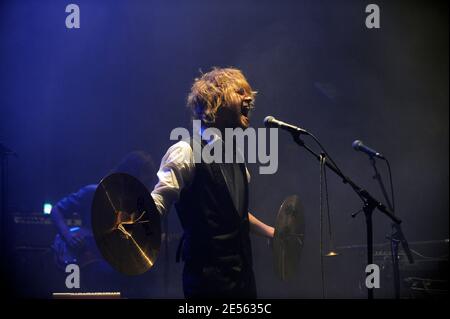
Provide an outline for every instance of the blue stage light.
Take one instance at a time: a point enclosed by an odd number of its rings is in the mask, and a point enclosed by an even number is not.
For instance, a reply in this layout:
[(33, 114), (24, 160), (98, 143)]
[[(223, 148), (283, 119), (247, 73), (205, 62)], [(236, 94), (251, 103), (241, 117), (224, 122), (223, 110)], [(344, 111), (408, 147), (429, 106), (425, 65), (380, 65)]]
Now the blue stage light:
[(43, 213), (46, 214), (50, 214), (52, 209), (52, 204), (48, 203), (44, 203), (43, 208)]

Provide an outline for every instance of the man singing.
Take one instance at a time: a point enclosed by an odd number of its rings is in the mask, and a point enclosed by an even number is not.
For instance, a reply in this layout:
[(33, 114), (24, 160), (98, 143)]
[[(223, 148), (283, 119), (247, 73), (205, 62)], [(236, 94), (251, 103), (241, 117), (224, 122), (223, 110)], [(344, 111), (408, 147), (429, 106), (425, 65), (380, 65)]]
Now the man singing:
[[(184, 231), (182, 246), (182, 256), (185, 263), (183, 274), (183, 290), (186, 298), (256, 298), (256, 290), (252, 262), (251, 244), (248, 231), (272, 239), (275, 229), (265, 224), (248, 212), (248, 192), (249, 174), (245, 164), (235, 160), (234, 163), (194, 161), (193, 144), (195, 140), (180, 141), (169, 148), (162, 160), (158, 174), (159, 181), (151, 194), (161, 214), (166, 214), (174, 203)], [(208, 128), (218, 129), (223, 137), (226, 128), (240, 128), (245, 129), (249, 127), (249, 111), (253, 107), (255, 94), (241, 71), (233, 68), (213, 68), (210, 72), (203, 74), (195, 80), (187, 100), (188, 107), (192, 110), (193, 119), (201, 121), (201, 132)], [(200, 148), (212, 143), (226, 143), (217, 135), (207, 140), (202, 140)]]

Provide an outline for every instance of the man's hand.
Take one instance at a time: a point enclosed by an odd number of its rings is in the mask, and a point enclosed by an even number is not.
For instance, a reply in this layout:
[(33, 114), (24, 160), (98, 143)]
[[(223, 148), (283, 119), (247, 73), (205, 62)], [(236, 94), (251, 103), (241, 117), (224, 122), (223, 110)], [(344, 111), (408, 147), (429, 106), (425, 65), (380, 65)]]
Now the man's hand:
[(84, 234), (80, 231), (75, 232), (71, 232), (69, 228), (66, 224), (62, 213), (59, 209), (57, 205), (52, 208), (51, 215), (50, 215), (54, 223), (57, 228), (59, 233), (63, 238), (66, 243), (72, 248), (77, 249), (82, 248), (84, 244)]
[(271, 226), (267, 225), (259, 220), (254, 216), (250, 213), (249, 212), (249, 217), (250, 229), (252, 232), (256, 234), (267, 238), (272, 239), (274, 236), (275, 229)]
[(77, 249), (79, 249), (83, 247), (85, 243), (85, 236), (80, 232), (74, 232), (68, 231), (64, 233), (63, 234), (64, 239), (68, 245), (72, 248)]

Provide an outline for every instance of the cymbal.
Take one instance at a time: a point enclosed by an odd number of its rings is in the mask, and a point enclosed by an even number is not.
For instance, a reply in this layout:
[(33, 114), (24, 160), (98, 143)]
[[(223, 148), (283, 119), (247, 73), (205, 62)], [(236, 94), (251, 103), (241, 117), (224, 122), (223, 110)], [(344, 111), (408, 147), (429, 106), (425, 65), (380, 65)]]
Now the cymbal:
[(144, 273), (154, 265), (160, 249), (161, 239), (161, 228), (160, 217), (155, 204), (147, 188), (137, 179), (130, 175), (122, 173), (114, 173), (101, 180), (95, 192), (92, 207), (92, 227), (95, 241), (104, 259), (114, 268), (122, 274), (131, 275), (138, 275)]
[(296, 195), (291, 195), (284, 200), (278, 212), (275, 226), (275, 230), (273, 242), (273, 253), (275, 273), (282, 280), (286, 280), (291, 278), (296, 274), (298, 270), (301, 252), (304, 241), (304, 228), (305, 230), (303, 207), (298, 196)]

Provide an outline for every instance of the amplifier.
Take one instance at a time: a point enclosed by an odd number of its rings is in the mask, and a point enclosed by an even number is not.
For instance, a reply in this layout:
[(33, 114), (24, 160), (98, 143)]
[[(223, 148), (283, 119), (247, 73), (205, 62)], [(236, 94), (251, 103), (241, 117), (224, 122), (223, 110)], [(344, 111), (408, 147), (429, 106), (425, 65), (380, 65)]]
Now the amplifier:
[[(31, 212), (27, 213), (19, 212), (10, 213), (8, 220), (7, 234), (10, 248), (25, 248), (29, 247), (34, 248), (38, 248), (49, 247), (53, 242), (57, 231), (52, 221), (51, 217), (40, 212)], [(74, 218), (66, 219), (66, 223), (69, 227), (76, 226), (81, 226), (81, 219)]]
[[(449, 279), (448, 275), (449, 243), (448, 239), (441, 240), (415, 241), (408, 243), (414, 258), (414, 263), (410, 264), (400, 244), (399, 249), (399, 265), (401, 284), (401, 298), (440, 298), (448, 296)], [(390, 242), (379, 244), (374, 244), (374, 263), (381, 267), (381, 288), (376, 290), (375, 294), (377, 298), (393, 298), (394, 296), (392, 259), (390, 247)], [(346, 246), (336, 247), (348, 264), (352, 260), (360, 260), (362, 264), (359, 267), (361, 270), (366, 261), (366, 245), (352, 245)], [(366, 292), (363, 277), (358, 285), (361, 291), (361, 296), (364, 297)]]

